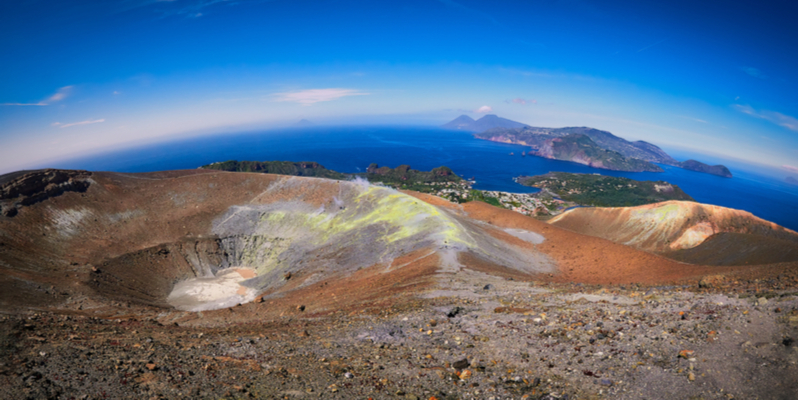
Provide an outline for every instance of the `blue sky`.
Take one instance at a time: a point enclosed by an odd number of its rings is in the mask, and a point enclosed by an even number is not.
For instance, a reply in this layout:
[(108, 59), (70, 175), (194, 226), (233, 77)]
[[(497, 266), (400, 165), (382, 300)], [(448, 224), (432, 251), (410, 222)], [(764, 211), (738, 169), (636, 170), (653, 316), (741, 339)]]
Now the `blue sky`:
[(646, 140), (668, 149), (685, 150), (761, 165), (797, 174), (798, 49), (797, 2), (485, 1), (447, 0), (413, 1), (252, 1), (196, 0), (48, 1), (25, 0), (0, 2), (0, 73), (5, 77), (0, 84), (0, 172), (40, 166), (63, 159), (180, 136), (266, 128), (306, 118), (318, 123), (380, 123), (441, 124), (465, 112), (477, 118), (487, 111), (536, 126), (592, 126), (631, 140)]

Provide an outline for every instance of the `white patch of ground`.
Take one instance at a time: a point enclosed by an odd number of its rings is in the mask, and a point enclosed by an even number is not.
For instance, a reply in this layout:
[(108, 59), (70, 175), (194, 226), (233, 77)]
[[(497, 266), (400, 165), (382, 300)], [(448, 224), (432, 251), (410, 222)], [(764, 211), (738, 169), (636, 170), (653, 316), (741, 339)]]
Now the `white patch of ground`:
[(217, 275), (212, 277), (203, 277), (193, 278), (177, 283), (167, 298), (167, 302), (177, 309), (187, 311), (200, 311), (220, 309), (234, 306), (238, 304), (252, 301), (259, 294), (255, 290), (241, 285), (242, 282), (255, 276), (255, 269), (237, 267), (219, 271)]
[(576, 301), (582, 299), (595, 303), (597, 302), (604, 301), (614, 304), (624, 304), (626, 305), (635, 304), (639, 302), (631, 298), (625, 296), (611, 295), (601, 295), (581, 293), (576, 293), (563, 296), (559, 296), (564, 300), (569, 301)]
[(506, 228), (504, 231), (509, 234), (522, 240), (535, 244), (539, 244), (544, 243), (545, 237), (537, 233), (521, 229)]
[(49, 211), (51, 220), (58, 235), (65, 238), (71, 237), (80, 233), (82, 226), (83, 220), (92, 215), (91, 211), (85, 208), (60, 210), (50, 208)]

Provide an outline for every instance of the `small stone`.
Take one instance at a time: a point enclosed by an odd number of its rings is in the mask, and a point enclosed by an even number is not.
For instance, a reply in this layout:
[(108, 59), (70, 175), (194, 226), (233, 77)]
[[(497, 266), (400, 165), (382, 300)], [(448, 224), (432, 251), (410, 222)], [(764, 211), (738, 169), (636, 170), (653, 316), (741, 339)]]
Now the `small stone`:
[(688, 375), (688, 379), (691, 381), (694, 381), (695, 379), (695, 374), (692, 372), (691, 371)]
[(694, 351), (690, 350), (681, 350), (679, 353), (678, 357), (681, 357), (687, 359), (691, 358), (694, 353)]
[(469, 361), (465, 358), (464, 358), (453, 363), (452, 365), (454, 369), (461, 370), (466, 369), (469, 365)]
[(408, 400), (419, 400), (419, 397), (413, 394), (409, 393), (408, 393), (403, 397)]
[(489, 284), (488, 284), (483, 287), (483, 290), (489, 290), (493, 288), (493, 285)]
[(467, 380), (471, 377), (472, 373), (470, 370), (466, 369), (460, 372), (459, 377), (462, 380)]
[(299, 305), (298, 307), (297, 305), (297, 310), (301, 311), (302, 312), (305, 310), (305, 306), (303, 305)]
[(463, 308), (459, 307), (455, 307), (448, 312), (447, 315), (448, 318), (453, 318), (458, 315), (462, 313), (464, 311)]
[(347, 371), (344, 375), (345, 378), (350, 379), (354, 378), (354, 375), (352, 373), (348, 372)]
[(760, 305), (762, 306), (767, 304), (768, 302), (768, 301), (765, 297), (761, 297), (757, 299), (758, 305)]
[(151, 371), (155, 370), (156, 368), (156, 364), (152, 363), (147, 363), (146, 366), (147, 369)]

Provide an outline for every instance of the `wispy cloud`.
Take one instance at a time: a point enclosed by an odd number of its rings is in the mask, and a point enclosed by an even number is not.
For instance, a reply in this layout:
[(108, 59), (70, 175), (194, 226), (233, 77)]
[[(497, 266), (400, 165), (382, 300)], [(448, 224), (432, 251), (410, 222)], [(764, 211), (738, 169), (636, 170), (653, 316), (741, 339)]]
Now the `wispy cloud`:
[(527, 99), (519, 98), (520, 97), (509, 100), (506, 100), (506, 103), (513, 103), (522, 105), (531, 104), (536, 104), (538, 100), (533, 99), (525, 100)]
[(491, 113), (494, 110), (489, 106), (485, 105), (473, 111), (476, 113), (485, 114)]
[(766, 79), (767, 77), (763, 72), (758, 69), (754, 67), (751, 67), (743, 66), (739, 69), (751, 76), (757, 78), (762, 79)]
[(252, 3), (260, 3), (269, 2), (275, 0), (190, 0), (186, 1), (168, 0), (142, 0), (129, 2), (128, 6), (123, 8), (121, 11), (127, 11), (139, 8), (151, 8), (163, 17), (178, 16), (184, 16), (188, 18), (198, 18), (206, 15), (202, 11), (212, 6), (221, 5), (227, 5), (231, 6)]
[(71, 93), (73, 86), (66, 86), (57, 90), (54, 94), (43, 100), (36, 103), (0, 103), (0, 105), (5, 106), (46, 106), (60, 101), (64, 99)]
[(781, 167), (786, 170), (790, 171), (794, 173), (798, 173), (798, 168), (797, 166), (783, 165)]
[(275, 93), (276, 101), (283, 102), (293, 102), (305, 105), (309, 105), (320, 102), (330, 101), (349, 96), (369, 95), (370, 93), (361, 92), (355, 89), (335, 88), (327, 88), (325, 89), (313, 89), (291, 92)]
[(105, 121), (104, 119), (99, 119), (95, 120), (88, 120), (77, 122), (65, 124), (62, 124), (58, 122), (56, 122), (50, 125), (61, 127), (59, 128), (65, 128), (75, 126), (93, 124), (97, 123), (101, 123)]
[(701, 123), (708, 124), (708, 121), (701, 119), (693, 117), (681, 115), (681, 117), (687, 119), (697, 122)]
[(797, 118), (785, 115), (781, 113), (767, 110), (757, 110), (748, 105), (742, 105), (736, 104), (732, 106), (737, 110), (741, 112), (757, 118), (766, 120), (772, 123), (794, 131), (798, 131), (798, 122)]

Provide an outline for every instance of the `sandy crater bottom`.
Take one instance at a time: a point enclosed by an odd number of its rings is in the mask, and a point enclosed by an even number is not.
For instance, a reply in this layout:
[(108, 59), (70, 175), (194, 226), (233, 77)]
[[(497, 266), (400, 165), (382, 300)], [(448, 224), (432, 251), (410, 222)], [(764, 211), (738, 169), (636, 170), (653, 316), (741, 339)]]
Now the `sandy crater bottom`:
[(167, 298), (167, 302), (177, 309), (187, 311), (201, 311), (225, 308), (252, 301), (257, 295), (256, 291), (240, 284), (245, 281), (256, 276), (255, 269), (238, 267), (223, 270), (211, 277), (201, 277), (188, 279), (177, 283)]

